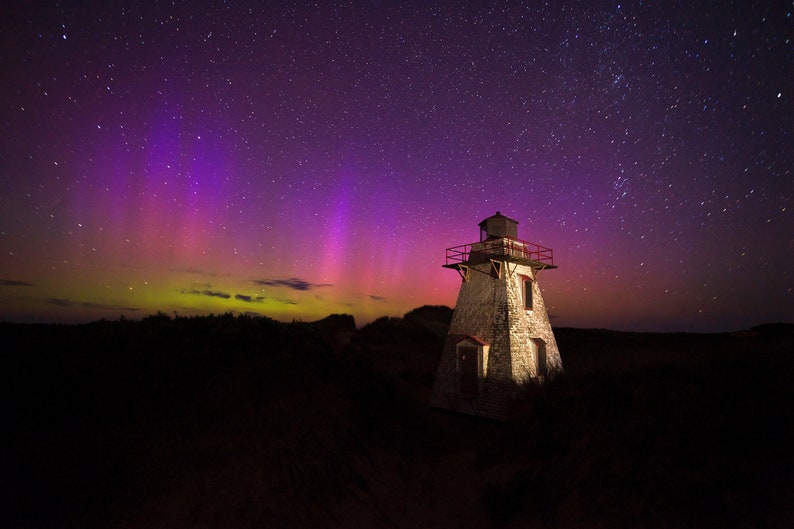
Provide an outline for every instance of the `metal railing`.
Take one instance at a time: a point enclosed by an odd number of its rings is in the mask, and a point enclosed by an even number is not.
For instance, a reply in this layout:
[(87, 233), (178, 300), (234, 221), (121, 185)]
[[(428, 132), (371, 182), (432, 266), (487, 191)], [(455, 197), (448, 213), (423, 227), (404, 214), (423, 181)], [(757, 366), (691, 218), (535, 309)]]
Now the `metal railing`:
[(466, 244), (446, 249), (445, 266), (461, 264), (468, 262), (475, 262), (492, 258), (509, 257), (537, 262), (546, 265), (553, 266), (553, 253), (552, 249), (533, 243), (507, 237)]

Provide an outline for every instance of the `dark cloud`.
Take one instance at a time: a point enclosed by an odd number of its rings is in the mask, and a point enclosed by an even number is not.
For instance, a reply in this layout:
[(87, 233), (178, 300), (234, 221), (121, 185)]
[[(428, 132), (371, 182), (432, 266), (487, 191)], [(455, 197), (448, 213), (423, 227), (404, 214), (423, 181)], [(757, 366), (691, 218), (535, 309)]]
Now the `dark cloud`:
[(385, 297), (376, 295), (369, 295), (369, 298), (374, 301), (385, 301), (386, 299)]
[(248, 295), (236, 294), (235, 299), (249, 303), (260, 303), (266, 298), (263, 296), (256, 296), (256, 297)]
[(75, 304), (71, 301), (66, 299), (58, 298), (49, 298), (47, 301), (48, 303), (63, 307), (69, 307), (74, 305)]
[(201, 294), (206, 296), (222, 298), (223, 299), (230, 299), (231, 295), (227, 293), (218, 291), (204, 290), (205, 291), (201, 291)]
[(83, 302), (60, 298), (50, 298), (46, 300), (47, 303), (63, 307), (79, 307), (91, 309), (95, 309), (119, 311), (132, 311), (132, 312), (141, 310), (140, 308), (119, 306), (92, 302)]
[(225, 292), (217, 291), (206, 289), (207, 290), (187, 289), (182, 289), (177, 291), (183, 294), (198, 295), (227, 299), (231, 299), (231, 294)]
[(15, 286), (32, 287), (33, 285), (34, 284), (28, 282), (15, 280), (4, 279), (0, 279), (0, 286)]
[(292, 300), (286, 299), (281, 299), (277, 301), (283, 304), (290, 305), (298, 305), (298, 302)]
[(284, 287), (300, 291), (306, 291), (315, 288), (334, 286), (330, 284), (314, 284), (299, 278), (292, 277), (294, 278), (280, 279), (255, 279), (250, 281), (256, 285), (265, 286)]

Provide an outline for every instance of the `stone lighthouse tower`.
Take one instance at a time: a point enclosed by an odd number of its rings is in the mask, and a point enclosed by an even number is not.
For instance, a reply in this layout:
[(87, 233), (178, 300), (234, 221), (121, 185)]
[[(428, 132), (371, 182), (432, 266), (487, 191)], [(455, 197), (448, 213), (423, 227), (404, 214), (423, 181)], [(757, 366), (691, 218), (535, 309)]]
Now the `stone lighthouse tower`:
[(504, 420), (511, 402), (515, 397), (518, 384), (533, 379), (541, 381), (563, 370), (562, 362), (538, 283), (541, 271), (554, 268), (552, 250), (517, 238), (517, 222), (498, 212), (480, 223), (480, 241), (446, 249), (445, 267), (456, 270), (460, 274), (462, 282), (431, 395), (431, 406), (474, 415)]

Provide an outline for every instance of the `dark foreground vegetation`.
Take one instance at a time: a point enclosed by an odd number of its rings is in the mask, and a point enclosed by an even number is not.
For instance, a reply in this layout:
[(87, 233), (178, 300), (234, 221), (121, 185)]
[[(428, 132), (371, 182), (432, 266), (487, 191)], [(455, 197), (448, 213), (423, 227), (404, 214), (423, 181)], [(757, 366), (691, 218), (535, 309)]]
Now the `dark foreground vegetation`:
[(139, 321), (99, 322), (76, 326), (0, 324), (2, 340), (3, 436), (0, 475), (0, 526), (13, 528), (104, 527), (134, 528), (271, 527), (385, 527), (389, 528), (494, 527), (717, 527), (794, 528), (794, 325), (777, 324), (726, 334), (646, 334), (562, 328), (555, 330), (567, 373), (542, 386), (526, 386), (509, 423), (492, 423), (430, 410), (427, 401), (451, 313), (447, 307), (421, 307), (400, 318), (382, 318), (356, 331), (352, 317), (333, 316), (316, 323), (280, 323), (269, 319), (231, 316), (172, 318), (161, 314)]

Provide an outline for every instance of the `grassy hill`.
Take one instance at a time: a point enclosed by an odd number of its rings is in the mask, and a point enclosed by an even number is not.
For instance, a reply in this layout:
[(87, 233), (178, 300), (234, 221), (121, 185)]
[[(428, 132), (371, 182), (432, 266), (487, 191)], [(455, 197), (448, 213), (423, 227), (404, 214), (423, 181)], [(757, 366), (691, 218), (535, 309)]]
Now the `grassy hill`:
[(175, 319), (159, 313), (139, 322), (121, 321), (68, 326), (1, 324), (3, 408), (1, 515), (5, 527), (638, 527), (794, 527), (794, 432), (794, 325), (776, 324), (725, 334), (649, 334), (564, 328), (554, 329), (567, 373), (542, 386), (527, 386), (508, 423), (495, 423), (429, 410), (427, 401), (452, 310), (446, 307), (421, 307), (400, 318), (382, 318), (358, 330), (350, 316), (333, 316), (315, 323), (281, 323), (265, 318), (222, 316)]

